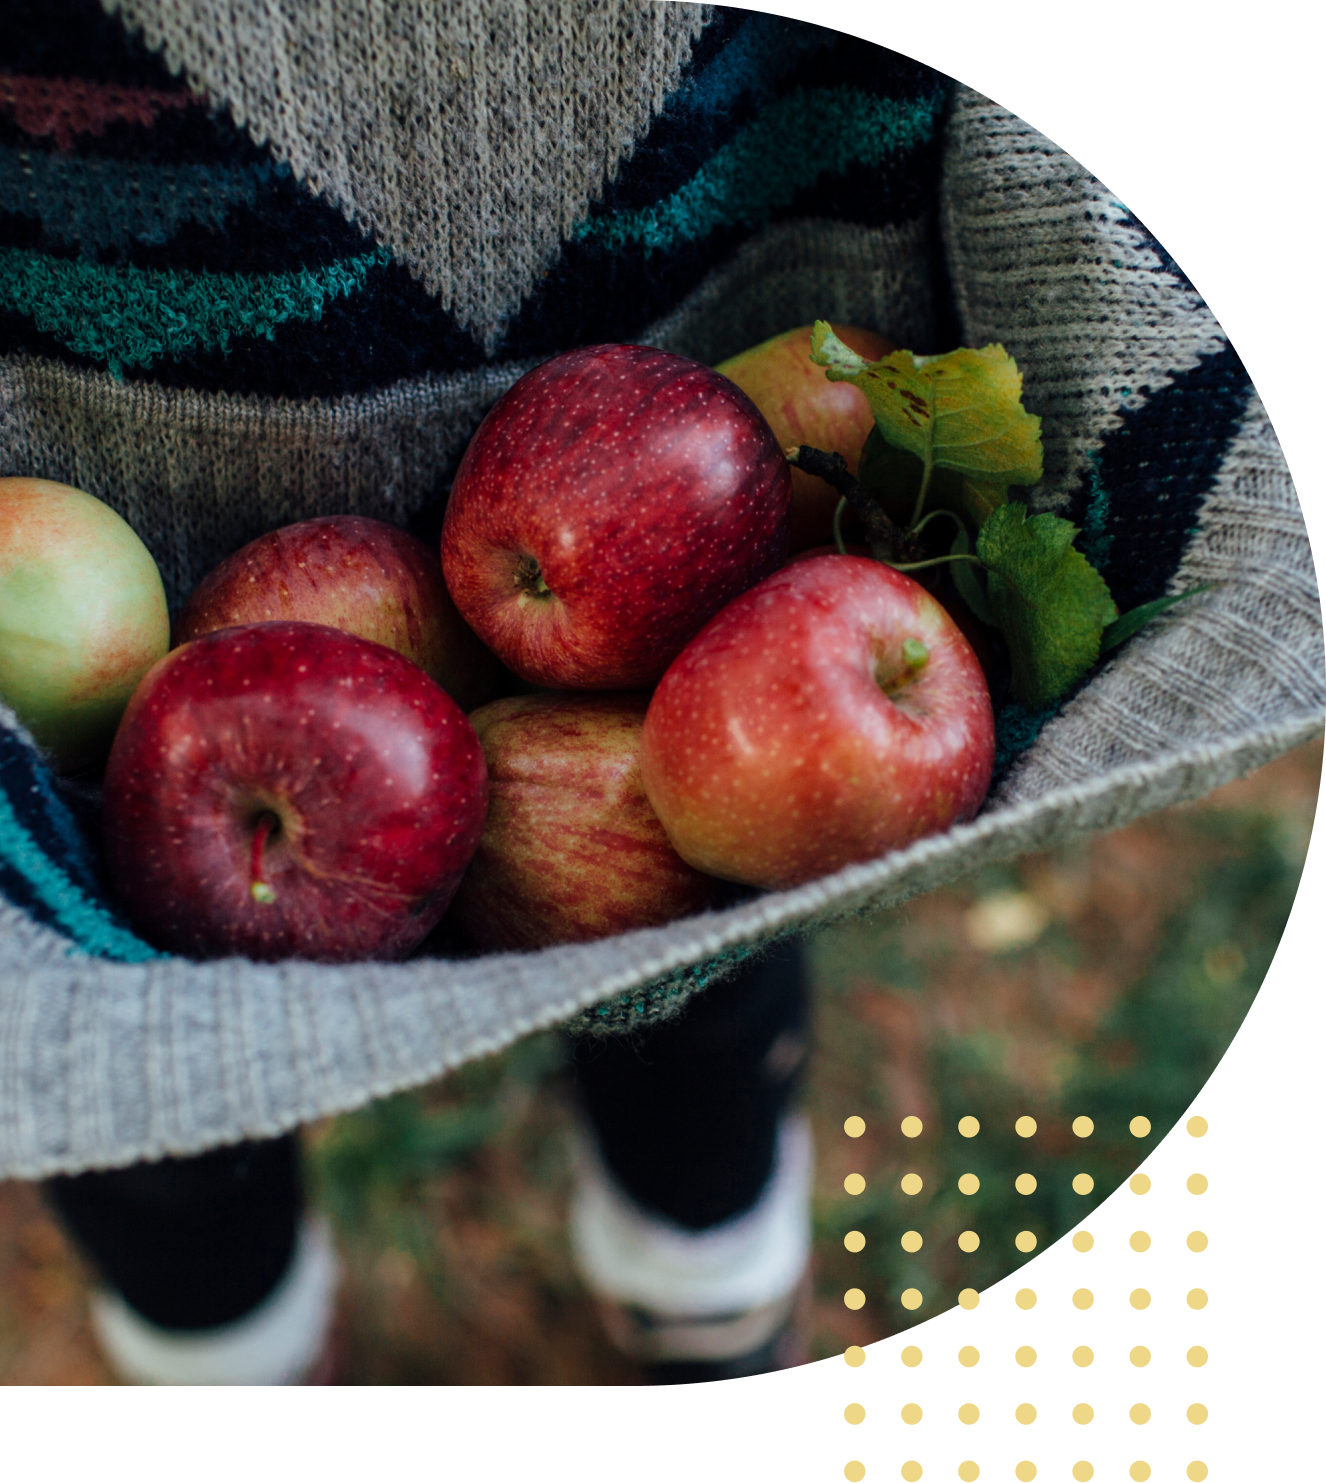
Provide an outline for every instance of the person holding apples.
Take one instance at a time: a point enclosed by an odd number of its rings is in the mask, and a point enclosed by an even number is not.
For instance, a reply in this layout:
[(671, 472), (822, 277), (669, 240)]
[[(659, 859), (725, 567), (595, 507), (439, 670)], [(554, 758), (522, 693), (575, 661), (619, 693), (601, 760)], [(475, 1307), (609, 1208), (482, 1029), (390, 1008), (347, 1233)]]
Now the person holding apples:
[[(423, 125), (393, 119), (362, 60), (376, 44), (355, 6), (332, 4), (333, 39), (271, 30), (262, 1), (138, 0), (111, 16), (90, 0), (19, 7), (0, 41), (2, 149), (29, 161), (0, 245), (0, 353), (16, 375), (40, 368), (50, 395), (14, 397), (0, 474), (83, 484), (132, 512), (150, 485), (154, 514), (129, 520), (157, 561), (175, 619), (199, 577), (261, 532), (373, 508), (436, 539), (444, 490), (456, 475), (443, 542), (447, 589), (470, 626), (527, 682), (646, 692), (705, 622), (786, 560), (791, 503), (788, 469), (774, 436), (736, 385), (690, 360), (635, 345), (789, 208), (854, 242), (868, 232), (831, 169), (797, 143), (826, 119), (848, 143), (838, 166), (882, 183), (920, 221), (935, 196), (931, 156), (947, 79), (852, 38), (753, 13), (615, 0), (605, 16), (530, 8), (570, 34), (507, 51), (500, 6), (481, 1), (434, 19), (388, 5), (403, 51), (428, 27), (438, 75), (415, 79)], [(810, 1256), (811, 1145), (794, 1103), (810, 1035), (805, 965), (790, 942), (721, 974), (677, 1016), (627, 1036), (568, 1041), (584, 1121), (570, 1231), (577, 1262), (615, 1343), (660, 1384), (754, 1373), (801, 1360), (797, 1319)], [(302, 1194), (296, 1132), (53, 1176), (48, 1195), (100, 1275), (95, 1331), (124, 1378), (157, 1383), (285, 1383), (329, 1378), (336, 1256)], [(81, 953), (337, 957), (337, 913), (319, 905), (313, 929), (246, 933), (207, 916), (206, 879), (156, 848), (169, 823), (158, 787), (132, 792), (129, 779), (165, 768), (165, 720), (196, 709), (194, 769), (219, 768), (229, 722), (202, 709), (246, 624), (284, 615), (226, 610), (165, 659), (162, 633), (149, 640), (104, 778), (112, 890), (68, 820), (96, 816), (101, 764), (71, 750), (62, 782), (43, 782), (32, 837), (62, 837), (95, 912), (57, 920)], [(550, 667), (549, 607), (587, 589), (574, 568), (574, 512), (543, 506), (541, 557), (526, 546), (501, 581), (543, 628), (512, 646), (503, 640), (504, 612), (486, 615), (475, 540), (514, 509), (483, 450), (502, 434), (551, 461), (572, 413), (566, 390), (532, 379), (454, 463), (480, 416), (532, 363), (596, 343), (604, 353), (577, 361), (598, 459), (635, 453), (603, 482), (599, 510), (634, 503), (647, 552), (600, 522), (598, 636)], [(234, 864), (242, 912), (294, 912), (304, 815), (273, 784), (245, 814)], [(569, 127), (566, 200), (504, 215), (492, 192), (521, 193), (552, 147), (507, 140), (506, 185), (487, 177), (497, 112), (465, 83), (479, 64), (529, 103), (534, 132)], [(586, 932), (542, 916), (537, 943), (512, 941), (496, 811), (491, 809), (453, 918), (456, 937), (488, 950), (571, 939)], [(312, 610), (284, 626), (285, 664), (309, 686), (341, 658), (300, 666), (301, 622), (345, 625), (367, 684), (395, 685), (400, 666), (354, 646), (393, 645), (427, 668), (405, 640)], [(208, 71), (189, 38), (296, 71), (310, 90), (279, 127), (263, 120), (259, 77)], [(655, 919), (701, 910), (731, 890), (672, 854), (636, 777), (632, 796), (680, 893)], [(347, 467), (360, 492), (323, 507), (324, 409), (334, 404), (363, 424)], [(380, 937), (398, 955), (425, 938), (449, 903), (459, 870), (440, 870), (410, 896), (413, 927)], [(480, 733), (495, 779), (500, 738), (526, 723), (510, 698), (469, 726), (436, 703), (471, 767)], [(246, 450), (255, 408), (286, 420), (235, 462), (179, 444), (206, 428)], [(594, 84), (536, 64), (546, 46), (601, 68), (602, 118), (581, 109)], [(328, 179), (313, 154), (358, 111), (373, 121)], [(635, 386), (625, 405), (667, 415), (614, 422), (592, 398), (625, 377)], [(70, 452), (77, 431), (56, 404), (98, 407), (95, 448)], [(885, 114), (907, 120), (899, 145), (881, 155), (870, 133)], [(642, 714), (629, 706), (602, 724), (638, 747)], [(672, 403), (706, 433), (685, 448), (669, 430)], [(729, 156), (746, 162), (721, 194), (701, 186)], [(464, 666), (471, 709), (488, 683), (472, 653)], [(153, 438), (134, 422), (147, 406), (170, 429)], [(31, 728), (57, 763), (59, 723)], [(29, 740), (5, 730), (22, 767), (34, 768)], [(374, 439), (406, 407), (393, 451)], [(441, 387), (444, 401), (417, 414), (410, 399)], [(751, 343), (731, 331), (713, 360)], [(606, 24), (622, 45), (587, 44)], [(4, 695), (24, 719), (22, 682)], [(270, 634), (251, 650), (276, 665)]]

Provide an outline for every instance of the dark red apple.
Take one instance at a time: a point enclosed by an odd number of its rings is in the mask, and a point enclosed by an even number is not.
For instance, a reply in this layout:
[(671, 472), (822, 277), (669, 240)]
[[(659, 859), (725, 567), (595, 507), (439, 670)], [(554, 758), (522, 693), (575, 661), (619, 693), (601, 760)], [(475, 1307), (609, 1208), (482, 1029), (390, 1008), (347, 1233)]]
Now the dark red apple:
[(310, 519), (260, 536), (218, 565), (196, 588), (175, 622), (174, 642), (183, 643), (219, 628), (268, 621), (318, 622), (391, 647), (426, 670), (466, 711), (497, 694), (498, 664), (460, 617), (445, 588), (439, 560), (430, 548), (407, 532), (384, 522), (348, 514)]
[(988, 790), (993, 764), (993, 715), (985, 679), (969, 644), (941, 606), (913, 579), (872, 560), (831, 554), (794, 562), (725, 608), (677, 658), (653, 695), (642, 734), (641, 765), (646, 794), (678, 853), (698, 870), (764, 888), (789, 888), (972, 818)]
[(418, 667), (387, 647), (312, 623), (265, 623), (216, 631), (174, 650), (152, 668), (134, 694), (115, 736), (104, 780), (104, 839), (108, 865), (130, 919), (143, 936), (160, 947), (194, 958), (236, 955), (262, 960), (299, 956), (326, 961), (401, 957), (417, 945), (445, 912), (481, 834), (487, 794), (484, 758), (473, 729), (453, 700)]
[[(864, 392), (849, 383), (828, 381), (825, 370), (810, 361), (811, 326), (803, 326), (773, 337), (715, 367), (742, 388), (764, 416), (781, 447), (806, 445), (843, 455), (853, 476), (857, 473), (861, 450), (875, 422)], [(828, 483), (799, 469), (792, 469), (790, 549), (794, 553), (829, 540), (839, 495)], [(898, 347), (873, 331), (854, 326), (833, 325), (834, 333), (867, 361), (878, 361)]]
[(470, 717), (484, 749), (490, 785), (489, 811), (480, 844), (453, 904), (450, 918), (472, 943), (486, 949), (533, 949), (560, 942), (584, 941), (667, 922), (702, 910), (712, 904), (717, 882), (686, 865), (672, 848), (643, 791), (639, 768), (640, 733), (648, 703), (647, 695), (561, 693), (518, 696), (481, 707)]
[(626, 689), (651, 685), (691, 637), (725, 604), (783, 563), (787, 550), (790, 470), (770, 430), (746, 396), (730, 380), (691, 360), (647, 347), (606, 344), (561, 354), (525, 376), (490, 411), (462, 457), (442, 532), (442, 563), (450, 592), (464, 618), (509, 667), (529, 682), (555, 688)]

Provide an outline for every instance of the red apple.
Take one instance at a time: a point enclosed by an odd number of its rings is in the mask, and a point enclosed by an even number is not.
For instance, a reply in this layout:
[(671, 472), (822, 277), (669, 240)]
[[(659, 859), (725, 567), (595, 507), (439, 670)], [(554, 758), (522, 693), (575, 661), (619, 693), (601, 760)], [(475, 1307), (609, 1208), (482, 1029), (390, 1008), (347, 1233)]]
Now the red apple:
[(679, 855), (701, 871), (764, 888), (789, 888), (973, 817), (988, 790), (993, 764), (993, 715), (985, 679), (968, 643), (941, 606), (912, 578), (867, 558), (829, 555), (792, 563), (722, 611), (674, 662), (653, 695), (642, 734), (641, 766), (646, 793)]
[[(742, 388), (767, 420), (780, 447), (807, 445), (843, 455), (853, 476), (857, 472), (861, 449), (875, 422), (864, 393), (850, 383), (829, 381), (824, 370), (810, 360), (811, 326), (803, 326), (772, 338), (720, 364), (716, 369)], [(794, 553), (829, 540), (839, 496), (827, 483), (799, 469), (792, 469), (790, 549)], [(854, 326), (833, 325), (834, 331), (842, 341), (869, 361), (878, 361), (898, 347), (871, 331)]]
[(400, 957), (415, 947), (442, 916), (480, 837), (486, 803), (485, 766), (473, 729), (452, 699), (419, 668), (389, 648), (323, 626), (305, 623), (266, 623), (216, 631), (172, 651), (151, 670), (133, 696), (114, 740), (103, 785), (104, 840), (108, 864), (132, 923), (150, 942), (193, 958), (237, 954), (262, 961), (297, 956), (329, 961)]
[(496, 693), (497, 663), (459, 616), (445, 588), (439, 560), (430, 548), (407, 532), (389, 524), (359, 516), (339, 515), (311, 519), (262, 535), (216, 566), (194, 591), (175, 623), (175, 642), (183, 643), (219, 628), (266, 621), (317, 622), (391, 647), (426, 670), (466, 711)]
[(676, 355), (638, 345), (585, 347), (554, 358), (523, 377), (489, 412), (464, 454), (452, 490), (442, 534), (442, 561), (448, 587), (463, 617), (511, 669), (532, 683), (556, 688), (623, 689), (649, 686), (714, 612), (780, 565), (786, 556), (790, 471), (768, 427), (743, 393), (715, 371)]
[(644, 794), (639, 771), (640, 733), (648, 703), (647, 695), (541, 693), (495, 701), (470, 716), (486, 756), (490, 786), (489, 810), (480, 844), (453, 904), (451, 918), (470, 941), (484, 949), (533, 949), (560, 942), (584, 941), (667, 922), (705, 909), (713, 900), (717, 883), (686, 865), (675, 853)]

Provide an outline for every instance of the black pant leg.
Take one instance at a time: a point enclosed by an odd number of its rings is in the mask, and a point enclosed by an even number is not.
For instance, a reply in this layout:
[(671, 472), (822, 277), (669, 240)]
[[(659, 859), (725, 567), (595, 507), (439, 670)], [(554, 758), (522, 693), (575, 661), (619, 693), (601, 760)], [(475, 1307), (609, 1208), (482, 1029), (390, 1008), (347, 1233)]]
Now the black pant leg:
[(212, 1328), (246, 1316), (274, 1290), (291, 1264), (303, 1209), (297, 1136), (292, 1134), (277, 1139), (243, 1143), (198, 1155), (50, 1179), (45, 1186), (46, 1195), (79, 1245), (107, 1283), (141, 1316), (163, 1329), (183, 1331)]
[(572, 1045), (577, 1089), (606, 1164), (618, 1183), (642, 1206), (691, 1230), (705, 1229), (742, 1213), (755, 1204), (773, 1169), (779, 1123), (793, 1096), (808, 1039), (809, 1005), (804, 953), (793, 940), (694, 997), (678, 1016), (630, 1039), (578, 1038)]

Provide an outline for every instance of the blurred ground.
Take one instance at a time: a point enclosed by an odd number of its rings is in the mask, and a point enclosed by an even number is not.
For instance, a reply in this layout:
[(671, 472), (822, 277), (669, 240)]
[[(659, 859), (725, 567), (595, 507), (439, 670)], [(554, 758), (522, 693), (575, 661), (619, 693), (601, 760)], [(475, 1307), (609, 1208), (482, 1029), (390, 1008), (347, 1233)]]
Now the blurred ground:
[[(816, 1058), (805, 1098), (819, 1139), (814, 1357), (875, 1340), (951, 1306), (962, 1286), (984, 1287), (1029, 1258), (1014, 1247), (1016, 1233), (1031, 1229), (1042, 1250), (1125, 1178), (1186, 1107), (1227, 1046), (1271, 962), (1298, 883), (1316, 801), (1323, 751), (1317, 743), (1194, 805), (979, 876), (961, 886), (825, 933), (811, 948), (817, 989)], [(342, 1309), (349, 1384), (629, 1384), (637, 1378), (605, 1344), (571, 1266), (562, 1227), (569, 1175), (565, 1136), (569, 1113), (556, 1038), (540, 1035), (427, 1089), (309, 1129), (310, 1176), (317, 1200), (333, 1217), (347, 1263)], [(0, 1383), (91, 1384), (109, 1382), (84, 1318), (87, 1275), (30, 1185), (0, 1183)], [(1017, 1195), (1006, 1173), (1015, 1164), (1038, 1178), (1034, 1195)], [(910, 1200), (897, 1187), (904, 1168), (922, 1173), (925, 1190)], [(854, 1168), (870, 1179), (864, 1196), (846, 1197), (841, 1180)], [(983, 1179), (977, 1196), (956, 1193), (956, 1175), (969, 1169)], [(968, 1227), (982, 1232), (979, 1250), (963, 1255), (953, 1237)], [(855, 1227), (868, 1237), (864, 1254), (846, 1254), (841, 1237)], [(852, 1314), (840, 1298), (850, 1284), (864, 1288), (867, 1306)], [(866, 1136), (849, 1141), (841, 1126), (851, 1113), (866, 1118)], [(925, 1293), (923, 1308), (909, 1314), (897, 1301), (908, 1286)], [(924, 1247), (911, 1256), (898, 1243), (905, 1228), (923, 1231)], [(904, 1115), (920, 1116), (926, 1131), (910, 1141), (897, 1130)], [(956, 1130), (962, 1116), (978, 1117), (982, 1136), (967, 1142)], [(1037, 1119), (1038, 1134), (1024, 1143), (1012, 1126), (1024, 1114)], [(1069, 1124), (1083, 1114), (1096, 1123), (1090, 1140), (1077, 1140)], [(1151, 1119), (1150, 1136), (1134, 1139), (1127, 1124), (1138, 1113)], [(1088, 1197), (1071, 1191), (1079, 1171), (1096, 1180)]]

